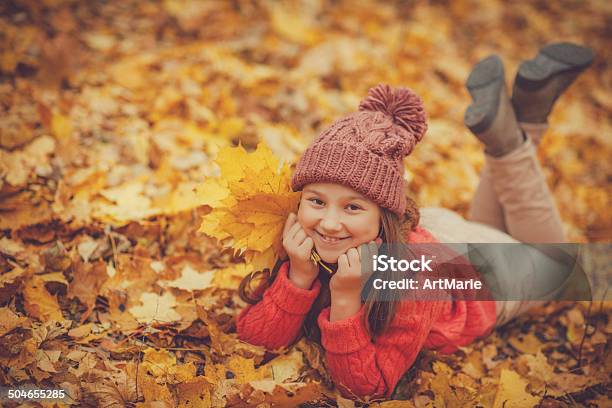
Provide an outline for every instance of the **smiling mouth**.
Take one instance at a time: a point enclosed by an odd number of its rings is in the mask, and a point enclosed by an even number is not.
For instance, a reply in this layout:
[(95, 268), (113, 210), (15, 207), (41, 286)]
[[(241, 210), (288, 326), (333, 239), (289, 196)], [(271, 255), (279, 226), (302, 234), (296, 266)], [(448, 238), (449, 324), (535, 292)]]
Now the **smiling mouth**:
[(351, 237), (349, 237), (337, 238), (324, 235), (315, 230), (315, 232), (321, 240), (325, 243), (331, 244), (335, 244), (339, 242), (347, 239)]

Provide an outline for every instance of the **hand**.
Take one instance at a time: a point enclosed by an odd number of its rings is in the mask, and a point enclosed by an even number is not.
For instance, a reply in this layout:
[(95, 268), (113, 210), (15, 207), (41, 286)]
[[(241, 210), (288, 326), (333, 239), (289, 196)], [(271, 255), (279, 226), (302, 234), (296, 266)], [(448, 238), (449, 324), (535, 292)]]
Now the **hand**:
[[(372, 257), (378, 253), (378, 249), (382, 242), (379, 237), (375, 240), (367, 244), (362, 244), (359, 249), (351, 248), (345, 253), (338, 258), (338, 268), (336, 272), (332, 277), (330, 281), (330, 290), (332, 294), (332, 298), (353, 298), (360, 297), (363, 283), (367, 281), (373, 272), (371, 267), (372, 263)], [(362, 260), (367, 263), (368, 271), (362, 271)]]
[(318, 266), (312, 262), (310, 258), (314, 243), (311, 237), (308, 236), (300, 224), (297, 220), (297, 216), (292, 212), (288, 217), (285, 224), (283, 232), (283, 247), (289, 257), (290, 263), (289, 279), (297, 286), (304, 289), (310, 289), (319, 272)]

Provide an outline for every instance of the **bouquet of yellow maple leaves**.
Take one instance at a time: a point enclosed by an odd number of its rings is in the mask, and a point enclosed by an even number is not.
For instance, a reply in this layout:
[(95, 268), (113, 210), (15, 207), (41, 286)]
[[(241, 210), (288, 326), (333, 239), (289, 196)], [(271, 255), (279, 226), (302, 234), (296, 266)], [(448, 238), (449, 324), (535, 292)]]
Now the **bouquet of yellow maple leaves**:
[(199, 231), (217, 239), (226, 247), (230, 247), (243, 256), (253, 270), (261, 270), (271, 266), (282, 253), (282, 231), (284, 222), (289, 214), (297, 210), (300, 193), (291, 191), (291, 169), (288, 163), (282, 163), (264, 143), (259, 143), (255, 151), (249, 153), (242, 146), (221, 148), (215, 161), (220, 171), (220, 177), (208, 179), (196, 190), (201, 202), (211, 207), (211, 212), (203, 216)]

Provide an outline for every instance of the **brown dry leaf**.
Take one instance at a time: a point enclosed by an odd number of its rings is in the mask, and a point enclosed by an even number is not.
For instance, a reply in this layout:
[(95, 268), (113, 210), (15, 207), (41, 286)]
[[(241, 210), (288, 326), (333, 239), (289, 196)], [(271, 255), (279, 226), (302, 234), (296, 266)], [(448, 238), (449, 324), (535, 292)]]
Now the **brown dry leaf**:
[(106, 263), (102, 261), (97, 261), (93, 263), (84, 263), (79, 261), (74, 264), (73, 273), (74, 278), (68, 288), (68, 297), (76, 297), (88, 308), (81, 318), (81, 322), (85, 321), (89, 316), (95, 304), (97, 296), (108, 277)]
[[(3, 348), (1, 349), (4, 353), (0, 353), (0, 362), (5, 367), (11, 367), (12, 370), (21, 370), (35, 362), (36, 354), (38, 347), (37, 341), (24, 335), (13, 339), (9, 339), (10, 335), (2, 338), (2, 344)], [(8, 344), (6, 340), (9, 340)], [(25, 378), (28, 378), (26, 374)]]
[(480, 395), (479, 400), (480, 405), (487, 407), (493, 406), (497, 393), (498, 389), (498, 385), (492, 382), (486, 383), (488, 382), (482, 381), (484, 382), (483, 386), (479, 390)]
[(32, 330), (32, 338), (36, 341), (39, 346), (44, 343), (48, 343), (57, 338), (67, 333), (71, 324), (71, 320), (60, 320), (58, 321), (52, 320), (50, 321), (46, 321), (42, 323), (37, 323), (33, 325)]
[[(539, 351), (535, 357), (530, 355), (521, 356), (521, 358), (526, 364), (529, 370), (528, 375), (531, 380), (530, 386), (540, 395), (549, 395), (553, 397), (558, 397), (569, 393), (573, 393), (578, 391), (593, 383), (593, 379), (597, 383), (597, 377), (567, 373), (556, 373), (553, 368), (548, 362), (545, 355)], [(605, 382), (605, 379), (600, 380)]]
[(109, 302), (109, 314), (108, 318), (117, 329), (127, 333), (134, 331), (139, 327), (139, 323), (131, 313), (126, 310), (127, 300), (127, 296), (125, 292), (113, 290), (106, 294)]
[(14, 257), (25, 249), (23, 245), (19, 242), (15, 240), (10, 239), (6, 237), (2, 237), (4, 238), (0, 238), (0, 253), (6, 254)]
[(17, 150), (13, 152), (7, 153), (0, 149), (0, 162), (4, 168), (4, 171), (0, 173), (8, 183), (14, 186), (20, 186), (28, 182), (29, 179), (38, 175), (45, 176), (49, 176), (51, 172), (51, 167), (49, 163), (49, 157), (54, 151), (56, 147), (56, 141), (48, 135), (44, 135), (35, 139), (21, 150)]
[(156, 350), (152, 348), (148, 348), (144, 350), (144, 357), (142, 367), (148, 375), (153, 376), (158, 382), (168, 384), (176, 384), (193, 379), (196, 374), (196, 368), (193, 363), (181, 364), (177, 364), (175, 356), (166, 350)]
[(80, 55), (79, 51), (80, 45), (78, 41), (72, 36), (65, 33), (61, 33), (53, 38), (44, 39), (41, 45), (42, 53), (41, 69), (38, 73), (38, 77), (44, 86), (57, 89), (61, 86), (63, 80), (69, 80), (78, 66)]
[(88, 397), (95, 401), (97, 406), (114, 407), (124, 407), (137, 401), (141, 391), (137, 387), (137, 365), (131, 361), (115, 369), (111, 372), (94, 369), (90, 369), (83, 377), (85, 381), (82, 385), (84, 391)]
[(157, 383), (154, 377), (147, 375), (139, 375), (139, 379), (138, 383), (144, 397), (145, 405), (161, 407), (170, 407), (174, 406), (174, 398), (169, 388), (165, 385)]
[(211, 346), (211, 352), (215, 353), (221, 356), (228, 356), (235, 355), (247, 357), (255, 362), (255, 364), (259, 364), (263, 359), (266, 350), (262, 347), (253, 345), (239, 340), (235, 334), (230, 335), (224, 332), (215, 322), (210, 319), (207, 312), (201, 305), (196, 308), (198, 316), (206, 325), (210, 336)]
[(52, 320), (59, 321), (64, 319), (56, 297), (50, 294), (45, 287), (45, 283), (43, 279), (38, 276), (33, 276), (27, 283), (23, 291), (25, 303), (25, 308), (29, 315), (30, 316), (42, 321)]
[(70, 267), (72, 263), (72, 260), (68, 252), (61, 241), (56, 241), (53, 245), (48, 248), (43, 252), (43, 256), (45, 267), (53, 271), (64, 271)]
[(385, 401), (381, 403), (372, 404), (371, 406), (373, 407), (386, 408), (416, 408), (416, 406), (410, 401), (390, 400), (392, 401)]
[(19, 267), (15, 267), (15, 268), (1, 275), (0, 276), (0, 302), (5, 303), (11, 298), (12, 298), (19, 288), (26, 277), (26, 271)]
[(461, 373), (458, 374), (467, 377), (462, 380), (457, 381), (453, 371), (449, 366), (442, 362), (436, 361), (432, 366), (436, 376), (432, 378), (431, 385), (431, 389), (435, 396), (435, 406), (462, 406), (475, 405), (478, 400), (478, 394), (476, 389), (470, 387), (468, 379), (471, 378)]
[(5, 229), (12, 229), (19, 230), (19, 233), (15, 235), (22, 240), (35, 241), (39, 243), (46, 243), (54, 239), (55, 235), (53, 230), (41, 228), (35, 224), (44, 224), (50, 222), (53, 216), (51, 209), (47, 201), (42, 197), (42, 193), (23, 190), (23, 191), (7, 197), (0, 201), (0, 209), (3, 210), (3, 215), (0, 219), (0, 228)]
[(41, 274), (43, 275), (38, 275), (41, 279), (43, 281), (46, 283), (52, 282), (61, 283), (62, 285), (69, 286), (69, 284), (65, 277), (63, 273), (59, 272), (51, 272), (53, 273)]
[(47, 372), (56, 373), (57, 371), (54, 364), (58, 361), (62, 351), (56, 350), (49, 351), (45, 350), (38, 350), (36, 356), (37, 363), (37, 367), (42, 370)]
[(523, 353), (532, 354), (536, 354), (541, 349), (543, 345), (540, 341), (534, 334), (530, 332), (524, 335), (520, 334), (518, 336), (509, 338), (509, 342), (514, 348)]
[(11, 310), (7, 307), (2, 307), (0, 310), (0, 337), (1, 337), (18, 327), (28, 327), (28, 321), (27, 317), (18, 315)]
[(84, 324), (75, 328), (70, 330), (68, 333), (69, 336), (75, 339), (79, 339), (87, 336), (91, 333), (93, 325), (93, 323), (87, 323), (89, 324)]
[(466, 361), (461, 370), (465, 373), (476, 379), (482, 378), (485, 374), (485, 369), (482, 358), (482, 354), (479, 350), (474, 350), (466, 356)]
[(566, 316), (567, 338), (571, 343), (575, 345), (579, 345), (582, 339), (585, 334), (586, 329), (584, 316), (580, 310), (576, 308), (568, 311)]
[(249, 394), (246, 402), (250, 405), (261, 405), (270, 404), (282, 407), (298, 406), (303, 403), (310, 401), (316, 401), (322, 396), (322, 392), (320, 384), (312, 382), (305, 383), (301, 382), (288, 383), (278, 384), (270, 380), (261, 380), (257, 381), (252, 381), (245, 385), (243, 389), (243, 394)]
[(493, 370), (496, 366), (500, 364), (501, 360), (493, 360), (497, 355), (497, 348), (495, 344), (487, 344), (482, 351), (482, 360), (487, 370)]
[(213, 406), (212, 404), (211, 389), (212, 385), (203, 377), (193, 377), (195, 378), (177, 384), (178, 395), (179, 397), (178, 406), (188, 408), (209, 408)]

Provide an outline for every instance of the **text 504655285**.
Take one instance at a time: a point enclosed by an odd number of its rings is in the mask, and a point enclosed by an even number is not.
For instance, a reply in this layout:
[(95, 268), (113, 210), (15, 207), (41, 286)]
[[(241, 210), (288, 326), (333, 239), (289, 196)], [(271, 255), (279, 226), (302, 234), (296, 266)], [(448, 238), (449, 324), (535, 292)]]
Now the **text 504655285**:
[(35, 386), (30, 387), (24, 386), (19, 387), (0, 387), (0, 401), (5, 401), (9, 400), (16, 401), (33, 401), (37, 400), (42, 401), (57, 400), (61, 400), (67, 397), (66, 391), (62, 389), (36, 388)]

